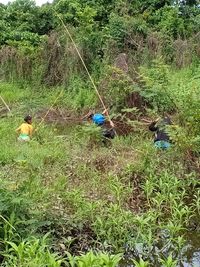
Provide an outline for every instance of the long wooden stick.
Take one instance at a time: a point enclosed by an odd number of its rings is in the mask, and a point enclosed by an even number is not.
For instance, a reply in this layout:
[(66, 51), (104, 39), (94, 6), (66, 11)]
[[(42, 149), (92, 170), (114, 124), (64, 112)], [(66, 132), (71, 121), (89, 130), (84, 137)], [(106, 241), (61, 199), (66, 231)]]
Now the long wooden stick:
[(11, 114), (11, 111), (9, 107), (1, 95), (0, 94), (0, 98), (7, 109)]
[[(100, 101), (104, 109), (104, 110), (108, 110), (107, 109), (101, 96), (93, 79), (88, 69), (82, 56), (81, 55), (79, 50), (72, 36), (64, 22), (61, 16), (59, 15), (54, 9), (55, 13), (61, 22), (64, 28), (72, 43), (82, 63), (84, 68), (85, 68), (86, 72), (87, 73), (90, 80), (93, 86)], [(107, 115), (109, 122), (113, 124), (113, 123), (110, 117), (109, 113), (107, 113)]]
[(35, 130), (35, 131), (39, 131), (38, 130), (44, 121), (45, 119), (48, 115), (50, 111), (56, 103), (59, 98), (60, 98), (64, 91), (64, 89), (61, 89), (60, 93), (59, 94), (54, 101), (50, 107), (47, 111), (46, 113), (42, 118), (40, 122)]

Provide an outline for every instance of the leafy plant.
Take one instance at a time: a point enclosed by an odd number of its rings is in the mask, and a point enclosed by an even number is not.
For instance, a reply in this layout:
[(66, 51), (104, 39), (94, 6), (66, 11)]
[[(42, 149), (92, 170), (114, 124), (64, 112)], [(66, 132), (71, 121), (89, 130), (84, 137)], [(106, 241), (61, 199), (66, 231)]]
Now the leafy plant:
[(13, 266), (13, 267), (18, 265), (23, 266), (28, 266), (32, 267), (35, 266), (40, 266), (59, 267), (63, 265), (61, 265), (64, 261), (64, 259), (62, 259), (57, 255), (55, 253), (51, 253), (47, 247), (46, 242), (46, 238), (45, 236), (42, 240), (36, 239), (35, 238), (31, 239), (31, 238), (27, 241), (23, 241), (18, 245), (13, 242), (7, 242), (10, 247), (8, 251), (9, 254), (3, 254), (5, 259), (5, 266)]
[(166, 259), (162, 260), (164, 259), (160, 259), (160, 263), (161, 262), (163, 267), (176, 267), (177, 265), (177, 260), (174, 260), (172, 256), (173, 255), (169, 255)]
[(148, 267), (149, 265), (148, 261), (144, 261), (144, 260), (140, 258), (139, 262), (133, 259), (134, 260), (132, 260), (135, 266), (136, 267)]
[(93, 267), (97, 266), (102, 267), (100, 266), (111, 267), (116, 267), (120, 261), (122, 256), (121, 254), (113, 255), (106, 254), (102, 253), (99, 253), (97, 254), (92, 251), (91, 251), (87, 253), (87, 254), (75, 257), (71, 256), (68, 252), (69, 266), (73, 267), (77, 266), (78, 267)]

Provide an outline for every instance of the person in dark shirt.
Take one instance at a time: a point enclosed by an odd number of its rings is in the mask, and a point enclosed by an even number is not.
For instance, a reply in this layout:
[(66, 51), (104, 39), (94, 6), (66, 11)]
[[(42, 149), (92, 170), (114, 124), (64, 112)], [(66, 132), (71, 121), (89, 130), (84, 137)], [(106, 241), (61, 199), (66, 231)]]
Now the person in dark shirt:
[(155, 147), (163, 149), (168, 149), (171, 145), (170, 138), (167, 132), (166, 131), (166, 127), (167, 125), (171, 125), (172, 123), (169, 117), (170, 116), (164, 116), (164, 118), (160, 120), (160, 118), (152, 122), (149, 126), (149, 130), (156, 133), (155, 134), (154, 143)]

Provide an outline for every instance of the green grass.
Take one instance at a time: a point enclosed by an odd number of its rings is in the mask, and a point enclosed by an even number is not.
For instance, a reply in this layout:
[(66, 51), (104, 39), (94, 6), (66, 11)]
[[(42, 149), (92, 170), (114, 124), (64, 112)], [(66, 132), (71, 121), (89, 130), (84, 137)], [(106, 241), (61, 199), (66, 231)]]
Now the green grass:
[[(156, 150), (152, 145), (151, 135), (142, 128), (126, 137), (118, 136), (112, 142), (112, 146), (106, 147), (94, 141), (97, 134), (94, 127), (72, 125), (71, 127), (44, 123), (29, 144), (17, 143), (15, 130), (22, 121), (27, 110), (33, 114), (35, 127), (40, 120), (35, 117), (39, 110), (50, 106), (59, 92), (60, 88), (50, 91), (42, 91), (26, 88), (20, 88), (16, 85), (2, 83), (0, 87), (0, 93), (11, 107), (12, 115), (0, 119), (0, 145), (1, 149), (0, 158), (0, 198), (1, 224), (0, 233), (2, 262), (0, 266), (56, 266), (118, 266), (118, 262), (128, 253), (134, 261), (135, 266), (160, 266), (161, 262), (165, 266), (176, 266), (174, 259), (179, 260), (181, 256), (181, 250), (186, 242), (184, 232), (190, 229), (190, 225), (199, 218), (200, 206), (199, 180), (196, 168), (199, 163), (199, 159), (195, 158), (192, 163), (186, 161), (188, 155), (182, 143), (165, 152)], [(182, 71), (172, 76), (173, 86), (169, 86), (169, 91), (181, 102), (186, 98), (191, 87), (191, 71)], [(83, 106), (78, 94), (74, 99), (71, 94), (65, 91), (63, 96), (56, 105), (60, 108), (73, 109), (74, 115)], [(83, 107), (87, 108), (93, 97), (84, 93), (84, 88), (79, 94), (85, 96)], [(179, 84), (185, 84), (185, 93), (179, 93)], [(178, 122), (178, 117), (176, 113), (173, 118)], [(195, 79), (193, 87), (199, 86)]]

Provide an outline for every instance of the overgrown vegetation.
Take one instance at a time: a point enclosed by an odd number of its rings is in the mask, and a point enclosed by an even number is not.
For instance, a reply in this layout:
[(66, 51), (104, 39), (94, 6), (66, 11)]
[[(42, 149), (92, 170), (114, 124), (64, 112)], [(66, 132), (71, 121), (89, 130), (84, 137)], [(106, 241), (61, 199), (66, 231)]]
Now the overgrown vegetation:
[[(2, 33), (0, 39), (0, 94), (12, 110), (10, 114), (0, 102), (0, 182), (0, 258), (1, 266), (57, 267), (62, 266), (80, 267), (111, 266), (161, 266), (166, 267), (180, 266), (187, 258), (188, 233), (193, 232), (198, 236), (200, 209), (199, 155), (200, 147), (200, 126), (199, 25), (199, 1), (119, 1), (61, 0), (38, 7), (32, 1), (18, 0), (0, 7)], [(115, 123), (118, 135), (107, 147), (102, 144), (98, 128), (81, 121), (83, 114), (91, 109), (102, 110), (98, 99), (78, 56), (59, 19), (58, 14), (70, 30), (81, 54)], [(165, 111), (172, 117), (173, 125), (167, 129), (173, 142), (172, 148), (167, 151), (157, 151), (152, 144), (152, 137), (144, 120), (152, 120), (162, 115)], [(14, 131), (21, 122), (24, 115), (28, 113), (33, 115), (34, 124), (36, 128), (53, 102), (54, 105), (28, 145), (17, 143)]]
[[(143, 97), (151, 103), (152, 99), (149, 95), (150, 89), (154, 92), (158, 100), (156, 102), (158, 109), (146, 109), (146, 115), (152, 117), (162, 108), (170, 111), (172, 105), (170, 101), (164, 101), (167, 96), (172, 97), (176, 105), (174, 109), (174, 124), (169, 130), (174, 142), (173, 148), (167, 152), (157, 151), (152, 146), (151, 137), (141, 123), (137, 125), (134, 132), (126, 136), (119, 136), (112, 142), (112, 146), (108, 148), (96, 143), (97, 137), (95, 128), (78, 125), (75, 119), (71, 125), (71, 120), (64, 120), (65, 115), (60, 118), (52, 112), (47, 119), (51, 124), (43, 124), (29, 144), (20, 144), (15, 141), (14, 130), (18, 125), (22, 116), (27, 111), (35, 115), (35, 124), (43, 113), (42, 108), (48, 107), (55, 98), (50, 90), (43, 89), (42, 93), (30, 88), (21, 88), (13, 84), (1, 84), (1, 93), (12, 110), (12, 115), (1, 118), (1, 207), (1, 253), (3, 261), (2, 266), (60, 266), (117, 266), (117, 262), (125, 256), (134, 259), (134, 266), (178, 266), (174, 263), (184, 259), (182, 248), (186, 245), (185, 231), (198, 227), (199, 205), (200, 200), (198, 172), (199, 166), (199, 157), (193, 153), (198, 152), (198, 130), (196, 120), (190, 120), (187, 106), (188, 96), (192, 97), (192, 93), (199, 89), (199, 78), (193, 75), (193, 70), (183, 70), (172, 74), (168, 69), (168, 86), (164, 87), (166, 94), (156, 94), (156, 89), (152, 90), (153, 86), (162, 86), (163, 67), (142, 68), (141, 76), (144, 82)], [(71, 98), (71, 93), (65, 90), (54, 108), (53, 112), (62, 112), (68, 110), (70, 116), (78, 118), (78, 114), (75, 108), (80, 106), (75, 97)], [(89, 251), (90, 249), (109, 253), (104, 255)], [(195, 93), (192, 104), (198, 103)], [(134, 125), (137, 121), (130, 120), (129, 124)], [(80, 251), (89, 254), (78, 256)], [(120, 256), (108, 256), (120, 252)], [(184, 88), (180, 93), (179, 87)], [(50, 119), (55, 115), (55, 120)]]
[(0, 15), (1, 35), (0, 44), (1, 78), (18, 81), (23, 80), (39, 85), (44, 84), (51, 86), (59, 84), (71, 85), (76, 75), (80, 76), (82, 69), (79, 58), (64, 29), (58, 15), (62, 18), (72, 34), (88, 66), (97, 80), (101, 77), (102, 68), (106, 71), (108, 65), (112, 65), (119, 53), (126, 53), (129, 65), (134, 65), (129, 70), (132, 79), (136, 79), (138, 66), (142, 64), (148, 64), (157, 57), (162, 57), (165, 63), (172, 64), (179, 68), (187, 66), (193, 62), (197, 62), (200, 54), (199, 47), (199, 28), (200, 24), (199, 1), (157, 1), (153, 0), (145, 1), (107, 1), (75, 0), (55, 1), (51, 4), (47, 4), (38, 8), (32, 0), (18, 0), (14, 2), (0, 6)]

